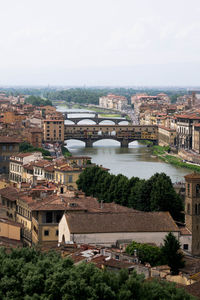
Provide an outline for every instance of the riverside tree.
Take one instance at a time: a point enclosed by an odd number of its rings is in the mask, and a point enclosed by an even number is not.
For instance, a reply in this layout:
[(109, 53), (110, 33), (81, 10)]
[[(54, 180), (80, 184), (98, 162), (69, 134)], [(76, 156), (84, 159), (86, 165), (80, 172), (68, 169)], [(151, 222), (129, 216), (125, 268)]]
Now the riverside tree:
[(100, 200), (104, 200), (106, 202), (113, 202), (139, 210), (144, 211), (169, 211), (173, 218), (179, 221), (183, 221), (183, 215), (180, 213), (183, 209), (183, 203), (181, 198), (174, 190), (170, 177), (163, 173), (155, 173), (150, 179), (146, 180), (135, 177), (129, 179), (122, 174), (116, 175), (109, 174), (107, 171), (97, 166), (87, 168), (81, 173), (77, 182), (78, 189), (80, 189), (88, 195), (96, 197)]

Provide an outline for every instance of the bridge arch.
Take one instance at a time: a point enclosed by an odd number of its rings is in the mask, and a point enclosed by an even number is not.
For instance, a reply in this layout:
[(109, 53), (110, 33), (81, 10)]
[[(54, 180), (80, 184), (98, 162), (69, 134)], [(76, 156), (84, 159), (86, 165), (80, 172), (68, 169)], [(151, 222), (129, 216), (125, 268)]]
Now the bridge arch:
[[(128, 125), (129, 123), (129, 121), (127, 120), (122, 120), (117, 123), (119, 125)], [(126, 123), (126, 124), (123, 123), (127, 122)]]
[(115, 120), (101, 119), (98, 124), (101, 125), (99, 124), (104, 125), (112, 125), (109, 123), (110, 124), (106, 123), (104, 122), (109, 122), (107, 121), (112, 122), (112, 124), (116, 125), (117, 123), (117, 119), (115, 122)]
[[(88, 124), (92, 125), (95, 124), (96, 125), (97, 124), (96, 121), (91, 118), (86, 118), (88, 117), (84, 118), (83, 118), (77, 121), (79, 122), (75, 123), (78, 125), (82, 125), (80, 124), (84, 125)], [(89, 123), (86, 123), (86, 121), (89, 121)]]
[(121, 144), (122, 143), (118, 140), (114, 138), (103, 138), (101, 139), (100, 139), (96, 141), (93, 142), (93, 145), (97, 145), (99, 143), (101, 146), (101, 142), (104, 141), (110, 141), (114, 142), (113, 145), (114, 146), (120, 146)]

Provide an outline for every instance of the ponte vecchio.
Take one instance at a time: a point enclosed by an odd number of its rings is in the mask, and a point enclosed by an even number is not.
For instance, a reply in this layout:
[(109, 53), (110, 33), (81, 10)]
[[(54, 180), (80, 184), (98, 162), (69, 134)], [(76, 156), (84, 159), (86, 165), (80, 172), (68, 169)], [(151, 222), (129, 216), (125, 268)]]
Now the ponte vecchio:
[(144, 140), (152, 141), (156, 145), (158, 141), (158, 126), (154, 125), (141, 125), (143, 126), (137, 125), (65, 125), (64, 132), (64, 139), (67, 140), (72, 139), (79, 140), (85, 142), (86, 147), (92, 147), (93, 143), (100, 140), (107, 139), (112, 139), (120, 142), (122, 147), (128, 147), (129, 142)]

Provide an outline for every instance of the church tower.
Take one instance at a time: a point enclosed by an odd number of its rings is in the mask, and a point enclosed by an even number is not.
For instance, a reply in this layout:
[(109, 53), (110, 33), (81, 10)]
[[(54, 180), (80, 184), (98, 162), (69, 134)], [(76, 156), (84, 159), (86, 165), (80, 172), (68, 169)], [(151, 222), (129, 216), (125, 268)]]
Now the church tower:
[(191, 251), (193, 255), (200, 255), (200, 174), (194, 173), (185, 176), (185, 183), (186, 187), (185, 196), (185, 223), (187, 228), (191, 231), (192, 235), (192, 240)]

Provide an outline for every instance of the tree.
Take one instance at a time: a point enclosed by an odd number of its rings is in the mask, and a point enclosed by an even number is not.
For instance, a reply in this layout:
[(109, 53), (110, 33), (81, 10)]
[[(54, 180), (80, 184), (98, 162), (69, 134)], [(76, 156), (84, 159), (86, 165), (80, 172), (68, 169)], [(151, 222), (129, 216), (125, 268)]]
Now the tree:
[(42, 148), (35, 147), (28, 143), (28, 142), (24, 142), (20, 144), (19, 147), (19, 152), (41, 152), (43, 156), (51, 156), (51, 153), (49, 151)]
[(162, 259), (161, 250), (159, 247), (146, 244), (138, 243), (134, 241), (132, 243), (127, 246), (126, 251), (129, 254), (133, 256), (136, 249), (137, 255), (142, 263), (150, 263), (151, 267), (152, 266), (160, 265)]
[(27, 103), (31, 104), (35, 106), (50, 106), (48, 105), (52, 106), (52, 102), (50, 100), (44, 99), (38, 96), (28, 96), (30, 97), (26, 98), (25, 102), (27, 105)]
[(112, 202), (142, 211), (169, 211), (173, 218), (178, 221), (182, 221), (183, 217), (181, 213), (183, 209), (183, 203), (181, 198), (174, 190), (170, 177), (163, 173), (156, 173), (149, 180), (140, 179), (137, 177), (133, 177), (129, 179), (125, 176), (121, 174), (113, 175), (97, 166), (93, 166), (85, 169), (81, 174), (77, 182), (78, 189), (80, 189), (88, 195), (97, 197), (99, 201)]
[(181, 220), (181, 212), (183, 209), (183, 205), (181, 197), (177, 195), (173, 187), (170, 177), (168, 176), (164, 173), (156, 173), (156, 174), (152, 176), (149, 180), (150, 186), (151, 184), (150, 201), (150, 210), (153, 211), (169, 211), (173, 218), (177, 220)]
[(165, 238), (164, 242), (164, 246), (161, 249), (161, 251), (163, 258), (167, 264), (168, 264), (171, 269), (172, 274), (178, 274), (180, 268), (184, 267), (183, 255), (180, 250), (180, 244), (179, 242), (174, 235), (170, 232)]

